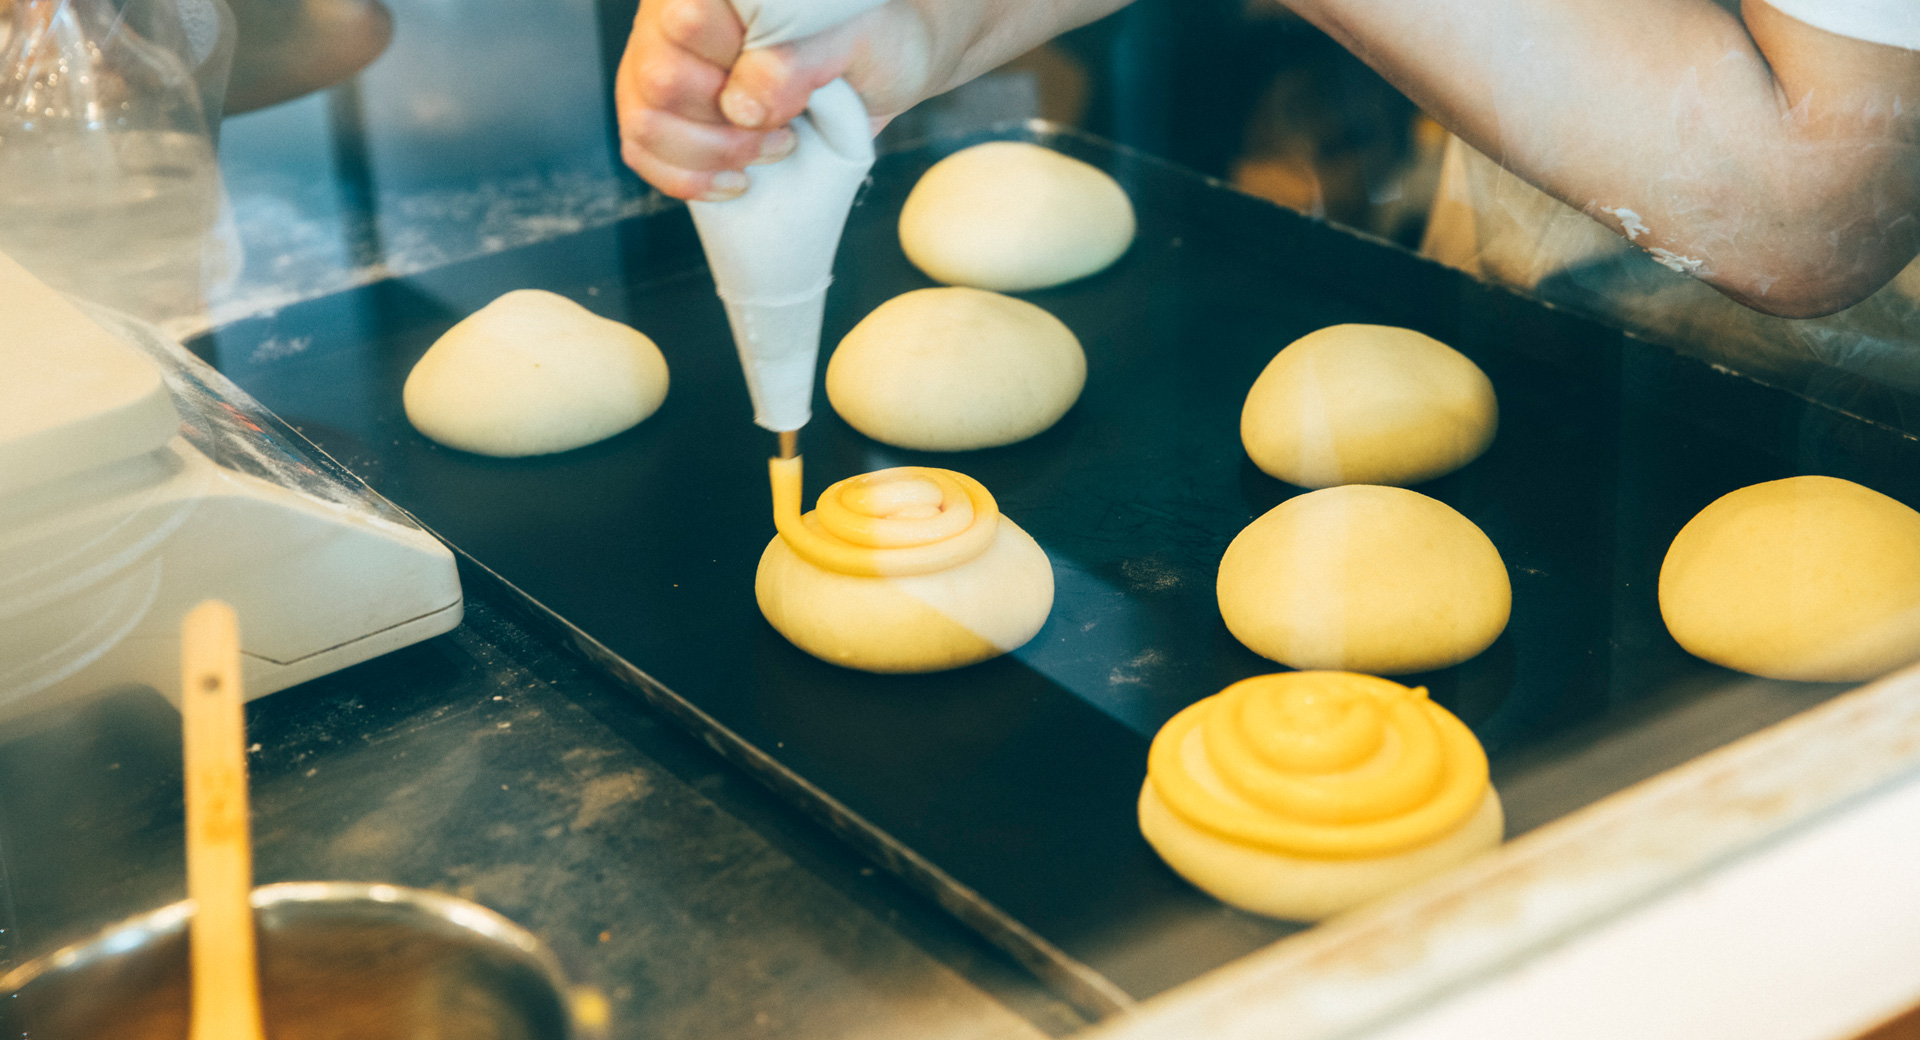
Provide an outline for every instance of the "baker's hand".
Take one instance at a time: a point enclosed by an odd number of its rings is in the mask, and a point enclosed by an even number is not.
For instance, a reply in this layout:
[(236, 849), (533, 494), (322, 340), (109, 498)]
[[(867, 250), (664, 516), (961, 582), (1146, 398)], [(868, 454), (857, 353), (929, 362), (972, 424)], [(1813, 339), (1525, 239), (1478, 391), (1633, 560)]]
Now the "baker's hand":
[(787, 124), (805, 109), (810, 92), (844, 75), (862, 95), (878, 127), (922, 98), (928, 84), (925, 23), (908, 3), (896, 2), (871, 10), (843, 25), (793, 43), (740, 54), (745, 31), (727, 0), (643, 0), (616, 78), (615, 96), (624, 161), (648, 182), (670, 197), (715, 201), (735, 197), (747, 188), (746, 165), (780, 160), (792, 151), (796, 138)]
[(684, 199), (721, 199), (738, 195), (747, 185), (741, 169), (750, 163), (778, 158), (793, 148), (792, 130), (769, 132), (736, 128), (724, 116), (717, 101), (731, 67), (739, 55), (745, 31), (727, 0), (642, 0), (616, 79), (615, 96), (623, 160), (638, 174), (665, 194)]
[(745, 30), (727, 0), (642, 0), (615, 85), (624, 161), (668, 196), (722, 201), (746, 190), (745, 165), (785, 158), (796, 142), (787, 124), (805, 109), (811, 92), (842, 77), (859, 93), (878, 130), (910, 106), (992, 69), (1060, 33), (1112, 12), (1129, 0), (889, 0), (829, 30), (789, 43), (741, 53)]

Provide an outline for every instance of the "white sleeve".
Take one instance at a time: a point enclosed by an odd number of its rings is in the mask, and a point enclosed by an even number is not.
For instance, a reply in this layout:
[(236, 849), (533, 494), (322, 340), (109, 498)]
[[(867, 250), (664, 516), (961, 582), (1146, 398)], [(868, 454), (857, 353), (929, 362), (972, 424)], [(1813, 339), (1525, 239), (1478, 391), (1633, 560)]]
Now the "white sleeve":
[(1920, 0), (1765, 0), (1778, 10), (1815, 28), (1865, 41), (1913, 50), (1920, 49)]

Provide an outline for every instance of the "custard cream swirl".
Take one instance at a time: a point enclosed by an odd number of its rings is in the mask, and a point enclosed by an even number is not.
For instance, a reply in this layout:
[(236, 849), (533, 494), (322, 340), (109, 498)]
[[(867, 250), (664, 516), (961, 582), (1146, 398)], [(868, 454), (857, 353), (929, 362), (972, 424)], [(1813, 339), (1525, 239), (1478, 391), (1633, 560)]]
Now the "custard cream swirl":
[(1164, 803), (1189, 822), (1231, 840), (1287, 853), (1328, 858), (1357, 858), (1390, 854), (1424, 844), (1455, 830), (1476, 811), (1489, 788), (1487, 757), (1474, 734), (1453, 715), (1428, 699), (1427, 691), (1356, 673), (1308, 670), (1247, 678), (1181, 711), (1157, 733), (1149, 753), (1148, 778)]
[(977, 480), (954, 471), (924, 467), (897, 467), (855, 476), (831, 485), (819, 498), (815, 511), (801, 514), (802, 467), (800, 457), (770, 459), (774, 519), (780, 536), (797, 555), (823, 569), (856, 576), (905, 576), (946, 570), (981, 555), (995, 539), (1000, 515), (995, 499)]

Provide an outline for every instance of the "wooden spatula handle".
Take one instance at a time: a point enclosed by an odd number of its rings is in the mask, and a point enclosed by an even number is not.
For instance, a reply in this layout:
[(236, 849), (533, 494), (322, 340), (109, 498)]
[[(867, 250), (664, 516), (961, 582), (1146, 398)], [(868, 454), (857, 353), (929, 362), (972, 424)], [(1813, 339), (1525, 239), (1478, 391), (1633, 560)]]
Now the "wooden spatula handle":
[(250, 900), (252, 881), (238, 624), (234, 609), (221, 601), (205, 601), (188, 614), (183, 625), (181, 706), (184, 732), (188, 891), (196, 906), (190, 929), (192, 1008), (190, 1040), (261, 1040), (263, 1033), (257, 978), (254, 923)]

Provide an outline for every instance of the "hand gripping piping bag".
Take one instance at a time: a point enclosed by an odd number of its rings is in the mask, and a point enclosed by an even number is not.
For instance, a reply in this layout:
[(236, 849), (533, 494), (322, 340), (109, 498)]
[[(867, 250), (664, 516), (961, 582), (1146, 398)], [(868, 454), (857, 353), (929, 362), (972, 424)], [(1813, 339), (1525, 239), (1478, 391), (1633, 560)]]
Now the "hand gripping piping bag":
[[(794, 153), (778, 163), (749, 167), (750, 189), (733, 200), (689, 204), (742, 360), (757, 424), (775, 432), (798, 431), (809, 419), (825, 297), (835, 252), (855, 196), (874, 160), (870, 122), (862, 101), (846, 81), (837, 79), (812, 93), (807, 111), (791, 124), (798, 138)], [(883, 0), (732, 0), (746, 28), (745, 50), (777, 45), (822, 31), (877, 5)]]

